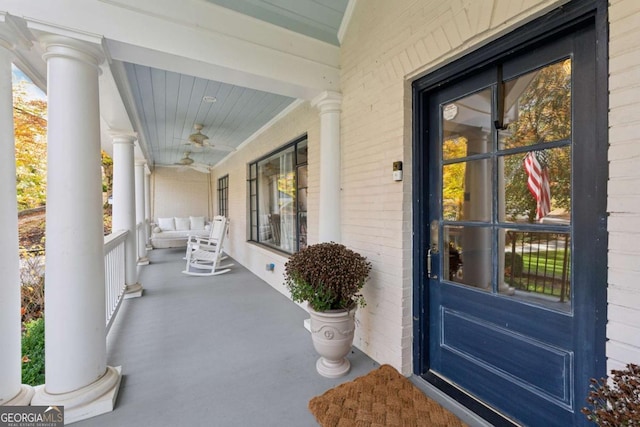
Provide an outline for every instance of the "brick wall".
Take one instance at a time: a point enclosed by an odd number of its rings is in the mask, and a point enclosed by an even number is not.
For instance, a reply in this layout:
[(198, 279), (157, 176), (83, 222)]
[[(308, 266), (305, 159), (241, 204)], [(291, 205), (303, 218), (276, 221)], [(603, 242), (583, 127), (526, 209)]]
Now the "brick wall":
[[(380, 363), (389, 363), (408, 375), (412, 370), (412, 281), (411, 94), (411, 81), (450, 62), (560, 5), (566, 1), (544, 0), (517, 1), (507, 0), (455, 0), (444, 2), (437, 0), (367, 0), (358, 2), (342, 45), (341, 89), (343, 96), (341, 123), (342, 165), (342, 242), (368, 257), (373, 263), (372, 277), (364, 290), (369, 305), (359, 312), (356, 345)], [(633, 0), (612, 0), (611, 4), (610, 153), (611, 168), (608, 199), (610, 242), (609, 271), (608, 346), (609, 368), (640, 359), (640, 297), (637, 284), (640, 278), (640, 250), (632, 245), (640, 231), (640, 170), (635, 164), (640, 154), (640, 123), (637, 112), (640, 95), (640, 3)], [(231, 254), (282, 292), (282, 266), (287, 258), (246, 242), (246, 164), (306, 132), (309, 136), (309, 219), (310, 243), (317, 241), (319, 115), (306, 101), (213, 171), (212, 182), (228, 173), (230, 177)], [(404, 182), (393, 182), (391, 175), (392, 161), (404, 161)], [(264, 273), (265, 262), (276, 263), (276, 273)]]
[(640, 142), (640, 50), (640, 2), (633, 0), (610, 0), (609, 17), (610, 24), (609, 67), (610, 112), (609, 117), (609, 155), (608, 211), (609, 251), (608, 264), (609, 268), (607, 345), (608, 369), (617, 369), (629, 362), (640, 363), (640, 248), (636, 244), (640, 239)]
[(151, 214), (153, 219), (160, 217), (173, 217), (202, 216), (211, 217), (208, 175), (187, 169), (183, 170), (176, 168), (159, 167), (155, 169), (151, 179)]
[[(541, 15), (562, 3), (557, 1), (462, 0), (454, 1), (367, 0), (358, 2), (342, 45), (342, 64), (341, 87), (344, 98), (342, 120), (343, 174), (343, 241), (367, 256), (373, 263), (372, 279), (364, 290), (369, 306), (359, 313), (360, 322), (356, 342), (358, 346), (379, 362), (391, 364), (406, 374), (412, 372), (412, 267), (411, 108), (410, 81), (481, 46), (520, 25)], [(405, 173), (404, 182), (392, 181), (392, 161), (403, 160)]]

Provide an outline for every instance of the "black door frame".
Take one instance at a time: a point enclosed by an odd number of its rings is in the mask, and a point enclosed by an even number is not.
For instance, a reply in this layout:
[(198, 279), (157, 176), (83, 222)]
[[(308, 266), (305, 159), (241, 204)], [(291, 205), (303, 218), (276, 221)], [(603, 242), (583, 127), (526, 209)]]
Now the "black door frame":
[[(594, 25), (596, 34), (596, 104), (594, 108), (597, 132), (596, 141), (608, 141), (608, 0), (573, 0), (491, 43), (413, 82), (413, 150), (412, 154), (413, 176), (413, 312), (414, 316), (413, 367), (414, 373), (421, 376), (473, 411), (496, 425), (511, 424), (505, 418), (485, 405), (429, 371), (428, 345), (429, 341), (428, 290), (424, 288), (429, 230), (429, 225), (423, 221), (428, 211), (430, 195), (426, 194), (429, 182), (428, 157), (428, 93), (442, 86), (468, 77), (499, 60), (504, 60), (521, 52), (532, 49), (546, 41), (574, 31), (584, 25)], [(594, 263), (592, 275), (595, 286), (593, 290), (600, 305), (585, 333), (597, 344), (593, 350), (598, 376), (606, 376), (606, 293), (607, 267), (606, 258), (600, 263)], [(599, 238), (589, 249), (594, 253), (606, 253), (607, 244), (606, 221), (606, 185), (608, 174), (607, 161), (603, 161), (590, 170), (597, 189), (593, 199), (593, 208), (602, 213), (597, 227)], [(607, 159), (607, 142), (594, 145), (596, 158)]]

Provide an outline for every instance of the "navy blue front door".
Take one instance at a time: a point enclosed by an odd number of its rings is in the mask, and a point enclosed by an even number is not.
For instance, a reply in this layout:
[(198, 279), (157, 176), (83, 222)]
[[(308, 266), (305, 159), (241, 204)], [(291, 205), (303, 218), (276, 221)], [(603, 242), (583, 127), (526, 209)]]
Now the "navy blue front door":
[(597, 314), (606, 304), (601, 299), (606, 282), (601, 281), (606, 255), (603, 197), (599, 169), (606, 166), (606, 159), (597, 157), (606, 141), (598, 141), (596, 125), (595, 32), (593, 26), (586, 26), (548, 42), (499, 58), (458, 79), (454, 76), (419, 94), (421, 148), (415, 151), (422, 165), (421, 207), (416, 215), (418, 253), (425, 263), (418, 268), (423, 340), (416, 339), (419, 350), (418, 374), (483, 403), (506, 418), (525, 425), (564, 426), (586, 424), (580, 410), (585, 404), (589, 378), (602, 375), (604, 339), (598, 334), (605, 319)]

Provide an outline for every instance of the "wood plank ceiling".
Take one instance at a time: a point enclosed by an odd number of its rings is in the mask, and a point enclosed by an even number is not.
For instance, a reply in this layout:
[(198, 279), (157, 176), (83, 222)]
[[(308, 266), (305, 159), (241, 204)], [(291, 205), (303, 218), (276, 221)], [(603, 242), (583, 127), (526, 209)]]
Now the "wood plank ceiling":
[[(186, 151), (192, 151), (191, 157), (197, 162), (213, 166), (228, 155), (229, 151), (216, 148), (216, 146), (237, 147), (296, 100), (284, 96), (136, 64), (124, 62), (126, 77), (132, 90), (138, 116), (141, 120), (153, 166), (176, 164)], [(206, 0), (210, 2), (334, 45), (338, 44), (337, 34), (349, 0)], [(203, 124), (202, 133), (208, 136), (211, 147), (200, 148), (186, 144), (188, 136), (193, 133), (195, 124)], [(206, 96), (216, 101), (208, 102)]]
[[(295, 99), (260, 91), (134, 64), (125, 63), (127, 77), (132, 88), (137, 109), (142, 121), (155, 165), (171, 165), (177, 162), (187, 150), (192, 152), (191, 157), (199, 163), (214, 165), (227, 155), (229, 151), (216, 148), (218, 146), (235, 148), (292, 103)], [(209, 137), (210, 147), (203, 149), (187, 144), (189, 135), (195, 132), (194, 127), (197, 123), (203, 125), (201, 132)], [(207, 102), (206, 97), (212, 97), (216, 102)]]

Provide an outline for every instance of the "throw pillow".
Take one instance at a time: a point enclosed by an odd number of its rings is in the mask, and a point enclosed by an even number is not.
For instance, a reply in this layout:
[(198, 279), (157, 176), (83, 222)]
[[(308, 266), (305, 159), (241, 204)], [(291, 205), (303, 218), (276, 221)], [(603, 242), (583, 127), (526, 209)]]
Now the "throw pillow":
[(176, 231), (188, 231), (190, 228), (190, 220), (191, 219), (187, 218), (176, 217), (175, 220), (175, 227)]
[(158, 227), (163, 231), (174, 231), (175, 227), (174, 218), (158, 218)]
[(189, 217), (190, 221), (190, 229), (193, 230), (201, 230), (205, 229), (205, 220), (204, 216), (194, 217), (195, 216), (191, 216)]

